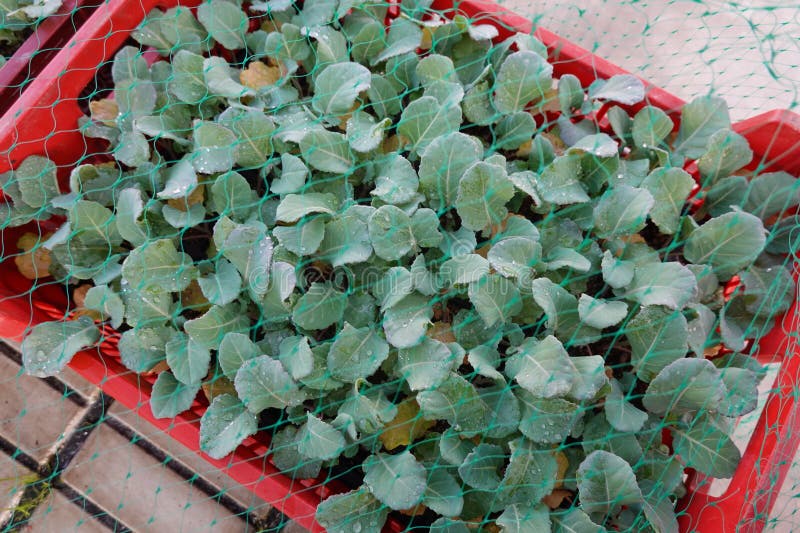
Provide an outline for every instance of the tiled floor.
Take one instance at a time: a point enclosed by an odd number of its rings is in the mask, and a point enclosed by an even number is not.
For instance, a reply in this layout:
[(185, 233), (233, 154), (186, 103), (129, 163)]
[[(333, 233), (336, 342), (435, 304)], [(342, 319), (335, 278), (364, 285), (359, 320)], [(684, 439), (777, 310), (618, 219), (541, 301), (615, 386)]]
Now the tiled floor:
[(302, 533), (306, 530), (291, 522), (252, 493), (209, 465), (197, 455), (119, 405), (77, 374), (69, 371), (60, 379), (39, 380), (21, 373), (18, 355), (14, 348), (0, 343), (0, 472), (0, 531), (18, 530), (35, 532), (168, 531), (239, 533), (254, 531), (284, 531), (288, 533)]

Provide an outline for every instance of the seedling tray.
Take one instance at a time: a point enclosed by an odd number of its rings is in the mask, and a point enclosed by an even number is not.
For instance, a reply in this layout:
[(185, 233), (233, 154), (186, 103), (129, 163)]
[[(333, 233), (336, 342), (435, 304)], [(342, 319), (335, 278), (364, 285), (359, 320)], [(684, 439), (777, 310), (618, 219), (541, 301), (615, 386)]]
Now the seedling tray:
[[(100, 65), (112, 59), (130, 33), (153, 8), (169, 9), (179, 4), (192, 8), (198, 0), (112, 0), (98, 8), (64, 48), (48, 64), (0, 120), (0, 173), (15, 167), (31, 154), (47, 155), (65, 176), (87, 151), (87, 142), (76, 126), (82, 113), (78, 106), (78, 96)], [(719, 497), (708, 493), (709, 480), (688, 469), (688, 493), (679, 503), (681, 530), (706, 532), (759, 531), (769, 514), (800, 442), (800, 411), (795, 393), (800, 382), (800, 349), (797, 335), (800, 309), (796, 303), (758, 343), (756, 356), (764, 363), (780, 363), (780, 370), (739, 466), (727, 490)], [(115, 331), (108, 330), (101, 346), (77, 354), (70, 366), (142, 418), (146, 419), (312, 532), (323, 530), (313, 519), (317, 504), (329, 494), (346, 490), (338, 481), (294, 480), (280, 473), (268, 460), (268, 436), (262, 432), (249, 439), (225, 460), (213, 460), (199, 450), (199, 420), (207, 404), (200, 399), (186, 412), (171, 420), (155, 419), (148, 404), (153, 377), (135, 375), (118, 362)], [(60, 284), (25, 280), (17, 271), (12, 260), (0, 261), (0, 337), (19, 340), (30, 327), (43, 321), (62, 319), (70, 305)], [(733, 129), (747, 138), (755, 154), (748, 168), (800, 174), (800, 116), (788, 111), (772, 111), (736, 124)], [(557, 75), (574, 74), (585, 87), (594, 80), (627, 72), (541, 27), (534, 34), (547, 45)], [(531, 22), (490, 2), (475, 0), (437, 0), (432, 7), (455, 16), (456, 12), (498, 27), (501, 39), (515, 32), (531, 32)], [(683, 100), (647, 83), (646, 101), (632, 109), (648, 104), (663, 108), (678, 126)], [(24, 231), (45, 232), (57, 228), (56, 222), (3, 230), (0, 239), (6, 258), (16, 253), (15, 241)], [(399, 532), (402, 524), (390, 520), (386, 529)], [(794, 273), (800, 272), (800, 260), (795, 260)]]
[(100, 0), (65, 0), (57, 12), (39, 23), (32, 34), (26, 39), (0, 69), (0, 115), (8, 110), (19, 96), (33, 81), (47, 64), (74, 35), (76, 31), (91, 15)]

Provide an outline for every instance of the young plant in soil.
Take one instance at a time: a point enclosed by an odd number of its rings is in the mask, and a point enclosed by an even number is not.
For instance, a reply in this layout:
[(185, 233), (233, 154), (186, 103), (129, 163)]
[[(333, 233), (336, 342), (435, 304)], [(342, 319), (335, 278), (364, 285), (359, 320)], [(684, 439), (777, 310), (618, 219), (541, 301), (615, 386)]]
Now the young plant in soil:
[[(729, 434), (734, 419), (756, 408), (757, 386), (765, 371), (748, 353), (752, 343), (791, 303), (795, 287), (787, 265), (793, 219), (782, 215), (800, 203), (796, 178), (780, 172), (757, 175), (742, 169), (753, 157), (745, 139), (732, 131), (726, 103), (714, 96), (703, 96), (682, 107), (679, 128), (664, 111), (644, 104), (645, 88), (634, 76), (621, 75), (584, 86), (571, 74), (554, 79), (544, 45), (529, 34), (498, 40), (495, 27), (442, 16), (423, 3), (405, 2), (386, 27), (387, 6), (368, 1), (256, 2), (249, 4), (211, 0), (196, 10), (154, 11), (134, 34), (141, 47), (123, 47), (112, 64), (114, 98), (95, 99), (82, 126), (87, 136), (107, 140), (108, 151), (71, 170), (68, 190), (59, 186), (54, 163), (32, 155), (2, 180), (8, 226), (61, 215), (66, 221), (52, 236), (25, 235), (15, 258), (23, 274), (42, 283), (63, 283), (77, 304), (69, 320), (36, 325), (22, 344), (25, 369), (34, 376), (55, 375), (79, 349), (103, 340), (98, 323), (116, 329), (121, 362), (134, 372), (156, 375), (149, 406), (157, 417), (174, 418), (204, 393), (210, 404), (201, 421), (201, 448), (212, 457), (223, 458), (260, 428), (271, 433), (271, 460), (290, 477), (347, 478), (354, 490), (322, 502), (316, 519), (331, 531), (378, 531), (391, 513), (411, 526), (451, 531), (474, 529), (524, 531), (677, 530), (674, 503), (681, 494), (685, 466), (718, 478), (731, 477), (741, 457)], [(146, 48), (161, 55), (148, 63)], [(732, 295), (722, 290), (738, 278)]]

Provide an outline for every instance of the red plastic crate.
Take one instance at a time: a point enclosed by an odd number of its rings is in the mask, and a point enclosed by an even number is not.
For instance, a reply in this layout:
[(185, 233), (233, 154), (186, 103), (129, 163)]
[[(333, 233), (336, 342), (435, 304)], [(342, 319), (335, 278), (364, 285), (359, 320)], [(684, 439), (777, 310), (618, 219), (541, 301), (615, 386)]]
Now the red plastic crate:
[[(86, 141), (78, 130), (78, 93), (87, 85), (99, 65), (112, 59), (113, 55), (149, 11), (156, 7), (167, 9), (176, 5), (195, 6), (200, 0), (113, 0), (98, 7), (93, 15), (0, 120), (0, 173), (14, 167), (31, 154), (47, 154), (64, 174), (87, 152)], [(689, 493), (679, 504), (682, 531), (722, 532), (761, 530), (800, 442), (799, 409), (795, 400), (800, 382), (799, 306), (798, 302), (759, 343), (759, 359), (772, 363), (776, 353), (782, 358), (780, 372), (741, 463), (726, 492), (718, 498), (704, 493), (704, 480), (689, 471)], [(269, 436), (261, 434), (249, 439), (225, 460), (214, 460), (199, 451), (199, 419), (206, 404), (198, 399), (190, 411), (170, 420), (154, 419), (149, 407), (149, 393), (153, 379), (127, 371), (116, 358), (114, 333), (110, 331), (102, 346), (76, 355), (70, 366), (143, 418), (157, 426), (302, 525), (315, 531), (322, 531), (313, 517), (319, 501), (330, 493), (345, 490), (338, 482), (295, 481), (279, 473), (266, 457)], [(12, 260), (0, 261), (0, 337), (19, 340), (30, 326), (43, 321), (63, 318), (68, 306), (62, 287), (54, 283), (34, 284), (18, 275)], [(800, 173), (800, 116), (788, 111), (773, 111), (736, 124), (733, 128), (747, 138), (755, 154), (749, 168)], [(597, 79), (627, 72), (540, 27), (534, 34), (547, 45), (557, 75), (574, 74), (586, 85)], [(502, 39), (516, 32), (531, 32), (531, 22), (490, 2), (475, 0), (436, 0), (433, 8), (461, 14), (497, 26)], [(647, 83), (646, 103), (666, 110), (677, 123), (683, 100)], [(45, 224), (1, 231), (2, 258), (16, 253), (15, 241), (23, 231), (48, 231), (56, 228)], [(386, 529), (401, 530), (400, 523), (390, 521)], [(800, 271), (800, 264), (795, 263), (795, 275)]]
[(68, 43), (77, 30), (91, 15), (99, 0), (65, 0), (58, 11), (38, 24), (33, 34), (28, 37), (0, 69), (0, 115), (9, 109), (17, 98), (61, 48)]

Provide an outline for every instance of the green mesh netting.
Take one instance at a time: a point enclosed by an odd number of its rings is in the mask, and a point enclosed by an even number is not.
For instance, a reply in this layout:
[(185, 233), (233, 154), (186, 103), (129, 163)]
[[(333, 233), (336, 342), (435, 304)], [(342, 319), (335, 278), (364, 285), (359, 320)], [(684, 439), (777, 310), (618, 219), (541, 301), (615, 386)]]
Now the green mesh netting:
[[(741, 126), (737, 122), (769, 110), (797, 108), (798, 7), (765, 3), (600, 1), (539, 6), (505, 2), (535, 25), (480, 2), (324, 0), (210, 1), (195, 7), (112, 1), (98, 8), (55, 61), (64, 61), (63, 78), (92, 41), (97, 67), (86, 87), (58, 86), (77, 95), (82, 119), (57, 119), (54, 129), (38, 140), (23, 123), (77, 102), (66, 97), (36, 112), (14, 108), (3, 120), (2, 225), (5, 314), (26, 326), (19, 354), (6, 349), (6, 386), (17, 391), (0, 436), (9, 471), (5, 527), (148, 529), (277, 530), (321, 525), (329, 531), (711, 531), (794, 530), (797, 510), (795, 456), (797, 214), (800, 119), (788, 113)], [(636, 74), (624, 74), (538, 29), (539, 25)], [(122, 29), (136, 11), (150, 12), (133, 33)], [(44, 76), (17, 86), (58, 83)], [(75, 375), (75, 371), (104, 388), (107, 396)], [(103, 52), (97, 40), (113, 39), (113, 50)], [(38, 153), (24, 146), (42, 140)]]

